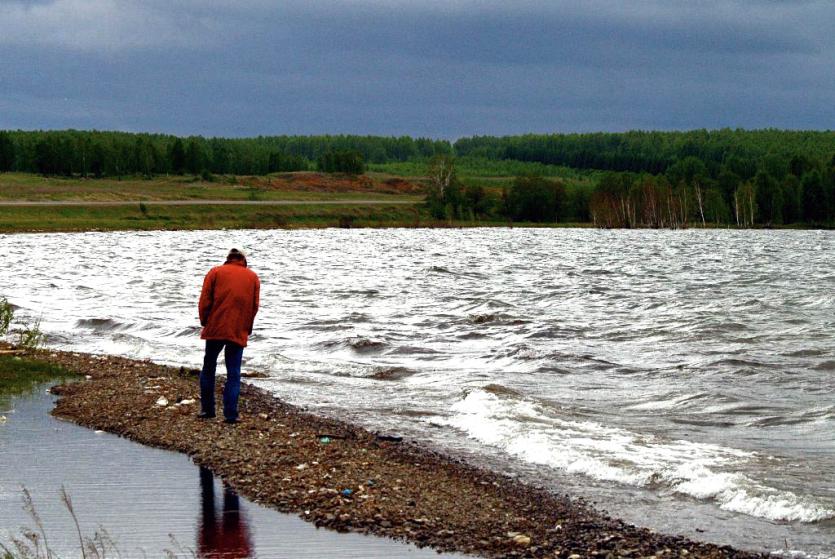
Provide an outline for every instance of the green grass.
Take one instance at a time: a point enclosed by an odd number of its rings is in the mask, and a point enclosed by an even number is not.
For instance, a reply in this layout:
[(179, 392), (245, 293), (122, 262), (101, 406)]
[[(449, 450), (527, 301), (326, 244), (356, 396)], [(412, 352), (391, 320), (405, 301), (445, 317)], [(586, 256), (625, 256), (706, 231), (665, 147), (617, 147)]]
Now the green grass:
[[(548, 177), (555, 177), (571, 180), (596, 182), (599, 172), (545, 164), (512, 160), (494, 160), (472, 157), (459, 157), (454, 160), (459, 178), (499, 178), (533, 174)], [(406, 177), (420, 177), (425, 176), (428, 165), (428, 160), (411, 160), (404, 162), (395, 162), (380, 164), (369, 164), (367, 168), (371, 171)]]
[(181, 206), (147, 205), (144, 214), (137, 203), (135, 206), (58, 206), (36, 207), (0, 207), (0, 232), (43, 231), (179, 230), (239, 228), (308, 228), (344, 226), (348, 222), (357, 227), (380, 226), (412, 226), (427, 219), (423, 205), (408, 205), (338, 206), (317, 204), (277, 206), (247, 206), (229, 205)]
[[(100, 202), (113, 201), (133, 201), (137, 203), (124, 206), (0, 206), (0, 233), (25, 232), (61, 232), (84, 231), (309, 228), (334, 227), (497, 226), (506, 225), (507, 221), (501, 217), (475, 222), (433, 220), (428, 214), (420, 189), (426, 182), (426, 161), (387, 164), (361, 177), (307, 173), (282, 173), (261, 177), (220, 177), (214, 182), (206, 182), (192, 177), (162, 176), (147, 180), (139, 176), (121, 180), (48, 177), (21, 173), (0, 173), (0, 200)], [(592, 188), (594, 177), (566, 168), (529, 163), (463, 158), (456, 160), (462, 184), (484, 186), (490, 196), (498, 199), (503, 188), (511, 185), (516, 174), (539, 171), (550, 176), (563, 178), (570, 190), (574, 188)], [(274, 206), (270, 205), (193, 205), (181, 206), (145, 203), (140, 205), (139, 201), (208, 200), (212, 199), (239, 201), (301, 201), (307, 204)], [(323, 201), (360, 201), (369, 199), (408, 202), (412, 204), (348, 205), (332, 205), (309, 203)], [(409, 177), (410, 189), (403, 190), (393, 178), (397, 176)]]
[[(381, 198), (419, 200), (423, 196), (388, 193), (378, 181), (367, 187), (357, 186), (350, 190), (334, 191), (332, 185), (340, 180), (339, 176), (327, 176), (322, 178), (320, 188), (303, 179), (311, 173), (285, 173), (259, 177), (226, 177), (210, 183), (190, 176), (159, 176), (149, 179), (138, 177), (128, 177), (121, 180), (110, 178), (95, 179), (52, 177), (21, 173), (2, 173), (0, 177), (0, 200), (55, 201), (71, 200), (76, 201), (225, 200), (300, 200), (305, 201), (328, 200), (336, 198), (346, 200)], [(376, 177), (381, 182), (392, 175), (381, 175)]]
[(8, 397), (29, 392), (32, 388), (41, 383), (56, 379), (65, 378), (72, 376), (68, 372), (57, 366), (31, 358), (6, 355), (0, 355), (0, 403)]

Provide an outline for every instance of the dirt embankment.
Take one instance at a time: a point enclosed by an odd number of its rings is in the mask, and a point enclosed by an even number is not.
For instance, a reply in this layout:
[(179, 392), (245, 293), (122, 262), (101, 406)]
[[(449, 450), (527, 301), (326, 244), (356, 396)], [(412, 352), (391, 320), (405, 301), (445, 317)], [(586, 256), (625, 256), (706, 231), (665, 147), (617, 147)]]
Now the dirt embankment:
[(311, 415), (253, 386), (243, 386), (241, 404), (242, 422), (232, 427), (219, 420), (200, 420), (195, 417), (199, 408), (197, 380), (192, 371), (161, 366), (149, 362), (57, 352), (42, 352), (39, 357), (87, 376), (85, 381), (56, 387), (60, 397), (54, 415), (89, 427), (109, 431), (145, 444), (187, 453), (199, 464), (210, 468), (243, 495), (334, 530), (360, 532), (403, 539), (444, 551), (457, 551), (491, 557), (607, 558), (624, 557), (760, 557), (754, 554), (654, 533), (600, 514), (585, 504), (462, 463), (413, 444), (379, 436), (352, 425)]
[(419, 195), (425, 193), (425, 186), (418, 182), (397, 177), (382, 177), (363, 175), (328, 174), (309, 172), (297, 172), (276, 174), (267, 176), (254, 176), (238, 177), (241, 185), (267, 190), (309, 192), (354, 193), (408, 194)]

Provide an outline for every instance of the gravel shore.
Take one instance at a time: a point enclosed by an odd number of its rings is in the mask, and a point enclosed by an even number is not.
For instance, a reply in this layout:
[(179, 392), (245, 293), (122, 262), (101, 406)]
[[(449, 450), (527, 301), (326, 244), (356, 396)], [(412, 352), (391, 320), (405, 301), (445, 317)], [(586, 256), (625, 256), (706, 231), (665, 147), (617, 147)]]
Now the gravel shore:
[(454, 551), (487, 557), (541, 557), (578, 559), (582, 557), (729, 557), (748, 558), (762, 555), (655, 533), (604, 515), (584, 503), (471, 466), (409, 442), (391, 440), (358, 427), (307, 413), (250, 384), (241, 387), (241, 423), (228, 426), (220, 420), (198, 420), (199, 392), (195, 371), (128, 359), (62, 352), (43, 351), (33, 355), (84, 376), (85, 380), (58, 386), (53, 390), (60, 396), (53, 415), (88, 427), (115, 433), (144, 444), (187, 453), (198, 464), (210, 468), (242, 495), (285, 512), (295, 513), (318, 526), (395, 538), (444, 551)]

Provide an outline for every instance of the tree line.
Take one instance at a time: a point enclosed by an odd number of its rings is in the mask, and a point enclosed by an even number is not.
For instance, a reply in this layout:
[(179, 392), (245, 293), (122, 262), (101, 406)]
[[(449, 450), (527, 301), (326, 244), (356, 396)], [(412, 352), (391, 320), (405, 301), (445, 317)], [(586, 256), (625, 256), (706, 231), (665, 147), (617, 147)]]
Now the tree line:
[(599, 181), (589, 201), (589, 212), (594, 223), (603, 227), (651, 227), (674, 228), (698, 225), (772, 226), (799, 223), (825, 225), (835, 223), (835, 155), (827, 161), (818, 162), (801, 155), (795, 155), (783, 165), (761, 166), (752, 174), (739, 175), (726, 165), (720, 166), (719, 174), (713, 177), (702, 161), (690, 155), (670, 166), (664, 174), (607, 172)]
[(481, 136), (458, 139), (453, 147), (457, 156), (475, 156), (495, 160), (514, 160), (564, 166), (581, 169), (658, 174), (666, 173), (669, 167), (688, 157), (700, 159), (710, 176), (716, 177), (724, 167), (746, 179), (753, 177), (759, 169), (764, 167), (771, 172), (784, 168), (793, 157), (799, 155), (818, 162), (830, 159), (835, 151), (835, 131), (801, 131), (770, 129), (752, 130), (730, 129), (672, 132), (650, 131), (633, 131), (620, 133), (548, 134), (533, 134), (501, 137)]
[(466, 184), (458, 177), (455, 160), (452, 156), (441, 155), (433, 158), (429, 163), (426, 174), (429, 180), (427, 203), (430, 214), (436, 219), (472, 221), (502, 219), (512, 222), (575, 223), (590, 221), (589, 202), (592, 192), (591, 187), (583, 184), (567, 183), (561, 179), (547, 178), (537, 175), (525, 175), (516, 177), (510, 185), (504, 185), (498, 193), (479, 184)]
[(734, 225), (738, 227), (771, 226), (799, 223), (827, 226), (835, 222), (835, 156), (820, 165), (802, 156), (793, 157), (784, 170), (775, 169), (776, 175), (762, 168), (746, 181), (725, 168), (715, 180), (710, 176), (702, 162), (691, 155), (673, 165), (663, 174), (616, 172), (605, 173), (593, 188), (581, 183), (532, 175), (518, 176), (497, 195), (476, 184), (465, 184), (457, 178), (452, 157), (440, 156), (433, 160), (427, 172), (430, 182), (427, 203), (433, 216), (440, 219), (476, 219), (501, 217), (509, 220), (547, 223), (574, 222), (592, 222), (597, 226), (609, 228), (679, 228), (683, 227)]
[[(0, 131), (0, 170), (71, 176), (107, 176), (172, 174), (225, 174), (256, 175), (317, 169), (329, 173), (363, 174), (368, 163), (394, 163), (428, 169), (431, 186), (427, 198), (432, 214), (440, 218), (499, 217), (524, 221), (591, 221), (602, 227), (681, 227), (712, 224), (745, 226), (801, 223), (828, 224), (835, 222), (835, 131), (742, 130), (721, 129), (712, 131), (563, 134), (462, 138), (453, 142), (423, 138), (338, 135), (310, 136), (261, 136), (254, 138), (212, 138), (96, 131)], [(597, 180), (593, 188), (578, 181), (551, 179), (522, 174), (500, 192), (458, 179), (454, 166), (454, 157), (501, 169), (575, 169)]]
[(67, 176), (117, 177), (126, 175), (187, 174), (197, 175), (205, 173), (251, 175), (318, 169), (328, 172), (362, 173), (366, 162), (387, 162), (429, 158), (438, 154), (451, 153), (453, 148), (448, 141), (423, 138), (336, 135), (332, 136), (261, 136), (254, 138), (207, 138), (196, 136), (184, 138), (169, 135), (67, 130), (63, 131), (0, 131), (0, 172), (14, 171)]

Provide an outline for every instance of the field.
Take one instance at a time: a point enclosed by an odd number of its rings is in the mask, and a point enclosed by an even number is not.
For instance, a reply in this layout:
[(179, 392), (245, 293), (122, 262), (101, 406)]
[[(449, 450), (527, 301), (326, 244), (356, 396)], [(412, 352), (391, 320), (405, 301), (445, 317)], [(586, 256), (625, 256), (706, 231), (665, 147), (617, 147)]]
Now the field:
[(95, 179), (50, 177), (21, 173), (0, 173), (0, 201), (26, 200), (31, 201), (92, 201), (213, 200), (329, 200), (337, 198), (343, 200), (377, 198), (387, 198), (417, 201), (422, 199), (422, 187), (419, 183), (390, 175), (382, 174), (355, 177), (304, 172), (255, 176), (220, 176), (209, 182), (195, 177), (176, 175), (169, 176), (163, 175), (149, 179), (130, 177), (120, 180), (112, 178)]
[[(499, 190), (511, 184), (515, 177), (534, 175), (551, 178), (559, 178), (569, 187), (592, 188), (597, 182), (602, 173), (598, 171), (582, 170), (560, 166), (511, 160), (498, 160), (474, 157), (459, 157), (455, 159), (458, 178), (466, 185), (479, 185), (489, 189)], [(368, 164), (370, 175), (393, 176), (401, 177), (406, 180), (419, 182), (423, 180), (427, 169), (427, 162), (419, 160), (378, 164)]]
[[(19, 232), (260, 228), (505, 226), (506, 219), (437, 220), (431, 217), (424, 201), (427, 183), (425, 163), (409, 163), (372, 166), (365, 175), (355, 176), (309, 172), (279, 173), (262, 176), (216, 176), (210, 181), (191, 176), (163, 175), (149, 179), (134, 177), (96, 179), (51, 177), (22, 173), (0, 173), (0, 233)], [(469, 158), (459, 163), (459, 176), (462, 184), (483, 186), (492, 196), (498, 198), (503, 188), (510, 185), (515, 175), (537, 172), (560, 178), (571, 184), (591, 189), (593, 177), (564, 168), (534, 164), (502, 164)]]
[[(183, 176), (159, 176), (150, 180), (134, 177), (122, 179), (47, 178), (32, 174), (10, 173), (0, 175), (0, 232), (35, 231), (148, 230), (243, 228), (314, 227), (414, 226), (426, 220), (421, 185), (388, 175), (354, 177), (311, 173), (290, 173), (256, 177), (219, 177), (211, 182)], [(21, 202), (54, 203), (36, 206), (13, 205)]]

